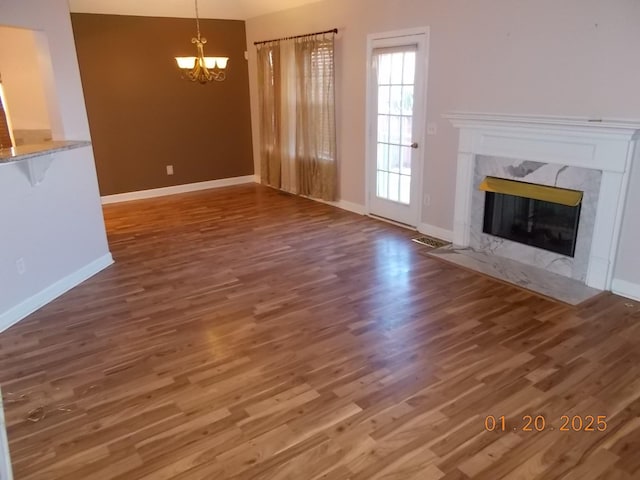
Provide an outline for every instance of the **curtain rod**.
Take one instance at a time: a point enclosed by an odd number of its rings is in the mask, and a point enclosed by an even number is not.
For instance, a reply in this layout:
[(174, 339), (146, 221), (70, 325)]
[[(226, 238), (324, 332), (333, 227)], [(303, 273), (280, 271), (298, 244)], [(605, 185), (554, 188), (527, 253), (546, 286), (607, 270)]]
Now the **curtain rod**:
[(339, 29), (335, 28), (330, 30), (319, 32), (294, 36), (284, 37), (276, 39), (261, 41), (254, 42), (254, 45), (258, 45), (263, 44), (280, 41), (300, 38), (326, 34), (331, 33), (338, 34), (338, 30)]

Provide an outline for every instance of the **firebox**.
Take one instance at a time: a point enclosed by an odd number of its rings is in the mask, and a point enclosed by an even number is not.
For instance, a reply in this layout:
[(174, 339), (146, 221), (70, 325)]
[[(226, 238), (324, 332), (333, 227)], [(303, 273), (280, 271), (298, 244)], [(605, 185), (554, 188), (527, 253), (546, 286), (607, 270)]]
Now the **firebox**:
[(583, 192), (492, 177), (486, 177), (479, 188), (486, 192), (483, 231), (488, 234), (572, 257), (575, 252)]

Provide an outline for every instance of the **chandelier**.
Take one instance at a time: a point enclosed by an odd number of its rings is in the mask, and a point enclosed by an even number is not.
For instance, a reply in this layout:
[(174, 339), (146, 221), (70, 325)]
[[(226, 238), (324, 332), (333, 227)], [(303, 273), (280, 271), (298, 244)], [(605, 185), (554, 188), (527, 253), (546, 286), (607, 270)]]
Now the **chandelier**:
[(226, 77), (225, 71), (229, 57), (208, 57), (204, 55), (204, 46), (207, 42), (206, 38), (201, 36), (200, 27), (198, 5), (198, 0), (195, 0), (196, 21), (197, 29), (197, 37), (192, 38), (192, 43), (197, 45), (197, 56), (193, 57), (175, 57), (178, 66), (189, 80), (203, 84), (213, 81), (224, 81)]

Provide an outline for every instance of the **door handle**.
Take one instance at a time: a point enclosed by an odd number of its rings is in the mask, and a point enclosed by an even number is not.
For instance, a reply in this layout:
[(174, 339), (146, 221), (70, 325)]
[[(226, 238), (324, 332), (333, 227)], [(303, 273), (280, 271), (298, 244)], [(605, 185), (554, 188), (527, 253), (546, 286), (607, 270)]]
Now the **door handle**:
[(419, 147), (419, 144), (415, 142), (411, 144), (411, 148), (416, 149), (420, 148)]

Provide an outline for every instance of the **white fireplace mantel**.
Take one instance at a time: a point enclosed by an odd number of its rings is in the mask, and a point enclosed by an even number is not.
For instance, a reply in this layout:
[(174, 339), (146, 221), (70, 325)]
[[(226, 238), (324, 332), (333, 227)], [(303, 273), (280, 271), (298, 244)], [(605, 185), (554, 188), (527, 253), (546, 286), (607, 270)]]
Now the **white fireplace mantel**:
[(598, 170), (602, 173), (593, 237), (589, 254), (586, 284), (591, 287), (610, 291), (632, 162), (640, 152), (635, 146), (640, 135), (640, 122), (578, 118), (531, 116), (476, 113), (452, 113), (444, 116), (460, 129), (457, 170), (453, 242), (457, 247), (469, 247), (470, 241), (473, 182), (475, 162), (478, 155), (493, 156)]

